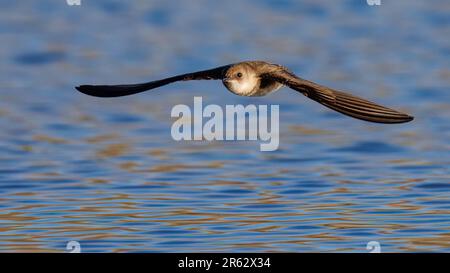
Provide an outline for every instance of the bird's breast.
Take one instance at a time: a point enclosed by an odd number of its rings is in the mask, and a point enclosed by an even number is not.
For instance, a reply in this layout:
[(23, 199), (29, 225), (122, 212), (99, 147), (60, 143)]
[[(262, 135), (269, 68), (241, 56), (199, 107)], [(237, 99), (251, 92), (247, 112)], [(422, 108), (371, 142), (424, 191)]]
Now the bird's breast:
[(282, 84), (273, 80), (267, 79), (259, 79), (255, 77), (251, 79), (244, 81), (225, 81), (223, 82), (227, 89), (233, 93), (237, 95), (244, 96), (264, 96), (268, 94), (277, 90), (282, 87)]
[(276, 91), (282, 87), (282, 84), (273, 80), (267, 79), (261, 79), (259, 83), (253, 91), (251, 96), (264, 96), (268, 94)]

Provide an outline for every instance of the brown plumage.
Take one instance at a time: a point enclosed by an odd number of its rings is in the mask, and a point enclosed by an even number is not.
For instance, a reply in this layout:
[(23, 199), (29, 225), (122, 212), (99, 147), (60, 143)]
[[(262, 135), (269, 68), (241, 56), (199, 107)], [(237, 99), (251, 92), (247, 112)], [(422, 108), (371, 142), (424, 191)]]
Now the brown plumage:
[(346, 115), (362, 120), (379, 123), (403, 123), (413, 120), (412, 116), (374, 103), (341, 91), (336, 90), (302, 79), (298, 77), (283, 66), (260, 61), (248, 61), (191, 73), (188, 73), (146, 83), (125, 85), (82, 85), (75, 88), (85, 94), (100, 97), (116, 97), (129, 95), (149, 90), (178, 81), (197, 80), (221, 80), (227, 89), (238, 95), (245, 96), (263, 96), (278, 90), (281, 86), (286, 86), (301, 93), (311, 99), (329, 108)]

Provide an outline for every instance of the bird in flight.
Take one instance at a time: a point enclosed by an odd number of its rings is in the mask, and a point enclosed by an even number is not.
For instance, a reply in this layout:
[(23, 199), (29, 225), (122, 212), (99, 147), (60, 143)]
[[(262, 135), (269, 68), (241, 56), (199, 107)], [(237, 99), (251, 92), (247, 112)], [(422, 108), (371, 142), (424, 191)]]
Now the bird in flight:
[(210, 69), (178, 75), (171, 77), (145, 83), (121, 85), (82, 85), (75, 88), (85, 94), (98, 97), (117, 97), (131, 95), (160, 87), (178, 81), (201, 80), (221, 80), (226, 88), (233, 93), (242, 96), (263, 96), (273, 92), (284, 86), (288, 87), (325, 106), (333, 110), (354, 118), (377, 123), (401, 123), (408, 122), (414, 119), (412, 116), (374, 103), (347, 93), (329, 88), (301, 78), (297, 76), (281, 65), (273, 64), (261, 61), (246, 61)]

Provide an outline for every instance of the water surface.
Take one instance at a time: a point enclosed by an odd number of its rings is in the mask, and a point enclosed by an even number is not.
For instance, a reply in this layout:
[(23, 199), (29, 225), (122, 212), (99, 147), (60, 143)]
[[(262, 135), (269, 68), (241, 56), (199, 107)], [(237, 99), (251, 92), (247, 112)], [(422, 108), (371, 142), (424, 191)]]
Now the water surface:
[[(433, 252), (450, 251), (450, 122), (450, 5), (448, 1), (382, 1), (381, 7), (370, 7), (363, 1), (204, 1), (178, 1), (82, 1), (81, 7), (69, 7), (62, 1), (1, 1), (0, 20), (0, 252), (64, 252), (67, 242), (73, 240), (80, 242), (83, 252), (217, 252), (221, 251), (364, 252), (368, 241), (379, 241), (383, 251)], [(354, 93), (413, 114), (415, 122), (399, 125), (377, 125), (343, 117), (287, 89), (263, 98), (241, 98), (230, 93), (218, 82), (190, 82), (171, 85), (149, 93), (114, 99), (99, 99), (80, 94), (72, 88), (80, 83), (116, 83), (139, 82), (179, 73), (250, 59), (259, 59), (283, 64), (305, 78)], [(204, 104), (280, 104), (280, 148), (273, 152), (259, 152), (259, 142), (232, 141), (222, 142), (175, 142), (170, 135), (172, 106), (182, 103), (193, 106), (193, 96), (202, 96)]]

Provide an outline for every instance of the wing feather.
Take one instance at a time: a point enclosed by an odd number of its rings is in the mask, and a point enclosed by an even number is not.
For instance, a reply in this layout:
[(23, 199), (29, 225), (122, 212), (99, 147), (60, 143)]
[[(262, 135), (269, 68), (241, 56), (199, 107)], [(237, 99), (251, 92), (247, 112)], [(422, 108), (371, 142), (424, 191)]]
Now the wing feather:
[(231, 65), (227, 65), (207, 70), (197, 71), (199, 72), (188, 73), (150, 82), (136, 84), (114, 85), (83, 85), (75, 87), (79, 92), (89, 95), (99, 97), (117, 97), (130, 95), (142, 92), (156, 88), (175, 82), (179, 81), (198, 80), (217, 80), (222, 79), (226, 71)]
[(401, 123), (408, 122), (415, 119), (411, 116), (393, 109), (388, 108), (350, 94), (332, 89), (298, 77), (291, 72), (285, 69), (282, 69), (265, 75), (303, 94), (309, 98), (329, 108), (346, 115), (359, 119), (372, 122), (381, 123)]

